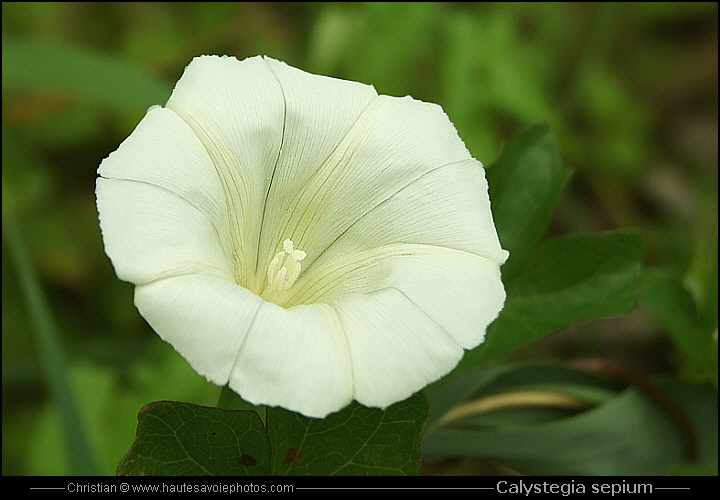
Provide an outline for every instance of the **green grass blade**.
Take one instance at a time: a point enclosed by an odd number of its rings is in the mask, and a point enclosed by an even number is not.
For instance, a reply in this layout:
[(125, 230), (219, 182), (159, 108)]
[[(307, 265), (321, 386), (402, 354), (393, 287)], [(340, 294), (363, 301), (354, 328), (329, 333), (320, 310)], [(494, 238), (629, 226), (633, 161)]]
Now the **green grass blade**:
[(61, 418), (62, 431), (65, 441), (69, 475), (99, 475), (99, 469), (89, 441), (88, 436), (68, 379), (67, 362), (62, 345), (49, 308), (41, 288), (39, 280), (29, 259), (13, 214), (3, 206), (3, 232), (11, 260), (17, 272), (20, 289), (27, 307), (30, 322), (36, 334), (42, 362), (50, 392), (57, 405)]

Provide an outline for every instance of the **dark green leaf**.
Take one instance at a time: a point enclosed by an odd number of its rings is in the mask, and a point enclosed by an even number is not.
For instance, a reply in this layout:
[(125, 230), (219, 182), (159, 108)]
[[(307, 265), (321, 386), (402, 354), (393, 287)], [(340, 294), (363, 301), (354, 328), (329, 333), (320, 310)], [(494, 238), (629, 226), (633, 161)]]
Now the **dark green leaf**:
[(137, 437), (130, 450), (120, 463), (117, 471), (117, 475), (268, 475), (269, 469), (270, 445), (262, 422), (255, 412), (242, 410), (225, 410), (175, 402), (155, 402), (144, 407), (139, 414)]
[(635, 304), (635, 289), (642, 258), (642, 241), (637, 233), (620, 231), (597, 234), (559, 237), (545, 242), (528, 257), (514, 277), (506, 281), (507, 298), (505, 306), (496, 320), (488, 329), (486, 341), (477, 348), (467, 353), (459, 365), (461, 370), (493, 357), (514, 347), (531, 341), (580, 321), (620, 314), (631, 310)]
[[(628, 475), (661, 474), (691, 458), (693, 451), (687, 435), (688, 429), (660, 404), (636, 387), (625, 387), (622, 383), (567, 367), (519, 364), (499, 367), (489, 367), (468, 373), (430, 391), (429, 398), (434, 416), (423, 438), (423, 458), (456, 457), (475, 457), (503, 462), (523, 473), (557, 475)], [(674, 381), (671, 385), (661, 384), (691, 419), (689, 427), (701, 440), (700, 461), (703, 470), (717, 468), (717, 397), (709, 387), (692, 386)], [(582, 395), (603, 395), (599, 398), (587, 398)]]
[(419, 442), (429, 414), (428, 404), (424, 393), (419, 393), (406, 400), (395, 404), (384, 410), (364, 407), (354, 402), (347, 408), (324, 419), (313, 419), (279, 408), (269, 408), (267, 417), (268, 431), (273, 450), (272, 459), (272, 473), (278, 475), (418, 475), (420, 465)]
[(516, 265), (523, 261), (524, 257), (544, 234), (549, 224), (555, 203), (571, 174), (570, 170), (562, 167), (553, 137), (547, 124), (536, 124), (513, 135), (505, 144), (499, 158), (487, 170), (487, 175), (493, 214), (500, 240), (504, 248), (510, 251), (510, 256), (502, 271), (507, 276)]

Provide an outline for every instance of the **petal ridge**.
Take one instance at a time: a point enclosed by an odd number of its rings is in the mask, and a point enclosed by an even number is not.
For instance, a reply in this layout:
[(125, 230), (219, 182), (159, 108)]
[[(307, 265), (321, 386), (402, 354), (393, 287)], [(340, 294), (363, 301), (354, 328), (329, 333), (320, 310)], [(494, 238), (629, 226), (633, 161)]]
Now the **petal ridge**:
[(287, 98), (281, 81), (264, 56), (263, 60), (267, 66), (269, 71), (275, 79), (281, 92), (283, 100), (283, 109), (282, 128), (279, 147), (264, 197), (259, 233), (257, 241), (257, 247), (255, 263), (255, 273), (258, 273), (259, 265), (263, 230), (265, 226), (266, 214), (268, 204), (268, 200), (272, 187), (285, 143), (285, 138), (287, 123)]
[(99, 177), (105, 180), (122, 182), (135, 183), (147, 186), (164, 192), (171, 196), (177, 197), (182, 201), (188, 204), (205, 217), (212, 226), (216, 234), (218, 241), (222, 241), (221, 231), (219, 229), (216, 222), (212, 220), (202, 208), (198, 207), (196, 203), (192, 201), (182, 194), (171, 190), (163, 186), (147, 181), (128, 178), (112, 177), (101, 176)]
[(312, 265), (316, 263), (330, 248), (357, 224), (373, 212), (381, 207), (403, 191), (422, 179), (422, 178), (435, 172), (438, 170), (469, 161), (477, 161), (472, 159), (460, 160), (438, 166), (432, 169), (422, 173), (405, 184), (384, 199), (380, 201), (365, 212), (361, 214), (340, 233), (333, 241), (328, 244), (324, 250), (308, 263), (306, 262), (305, 272), (308, 272)]

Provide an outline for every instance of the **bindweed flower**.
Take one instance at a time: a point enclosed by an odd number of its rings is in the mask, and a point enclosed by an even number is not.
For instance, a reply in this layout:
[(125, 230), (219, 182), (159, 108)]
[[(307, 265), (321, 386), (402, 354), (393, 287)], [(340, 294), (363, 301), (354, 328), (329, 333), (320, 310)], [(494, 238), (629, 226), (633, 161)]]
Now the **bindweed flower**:
[(135, 305), (151, 327), (200, 373), (215, 384), (228, 386), (250, 403), (284, 407), (311, 417), (324, 417), (355, 400), (369, 407), (384, 407), (406, 398), (451, 371), (466, 350), (481, 344), (487, 326), (498, 314), (506, 298), (499, 271), (508, 254), (500, 245), (493, 222), (483, 167), (468, 151), (441, 107), (412, 99), (378, 95), (372, 86), (309, 74), (264, 56), (239, 61), (234, 57), (203, 56), (194, 59), (182, 75), (165, 107), (153, 106), (121, 146), (100, 164), (96, 188), (97, 204), (105, 248), (119, 278), (135, 284)]

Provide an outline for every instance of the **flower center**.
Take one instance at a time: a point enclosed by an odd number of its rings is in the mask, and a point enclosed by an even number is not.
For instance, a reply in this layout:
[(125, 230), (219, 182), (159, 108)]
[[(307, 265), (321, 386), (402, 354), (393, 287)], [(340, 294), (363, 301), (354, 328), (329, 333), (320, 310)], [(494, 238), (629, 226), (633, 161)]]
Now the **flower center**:
[(289, 239), (283, 241), (283, 251), (277, 253), (269, 265), (267, 274), (268, 278), (268, 284), (271, 290), (286, 290), (290, 288), (298, 278), (301, 270), (301, 266), (300, 262), (306, 257), (306, 253), (301, 250), (295, 250), (293, 242)]

